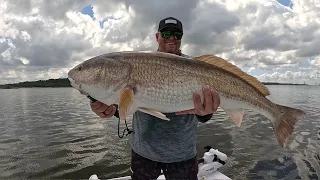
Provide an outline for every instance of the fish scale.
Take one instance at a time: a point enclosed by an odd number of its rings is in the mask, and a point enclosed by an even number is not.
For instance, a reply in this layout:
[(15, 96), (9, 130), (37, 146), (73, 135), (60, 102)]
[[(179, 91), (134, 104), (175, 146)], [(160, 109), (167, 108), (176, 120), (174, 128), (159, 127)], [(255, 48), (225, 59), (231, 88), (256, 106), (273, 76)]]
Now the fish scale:
[(72, 86), (85, 94), (90, 96), (106, 104), (119, 104), (119, 115), (121, 120), (138, 111), (143, 112), (164, 120), (170, 120), (162, 113), (169, 112), (174, 112), (193, 109), (194, 105), (192, 93), (196, 92), (200, 94), (203, 103), (202, 88), (206, 86), (215, 88), (219, 94), (220, 98), (220, 106), (234, 123), (240, 127), (244, 114), (244, 110), (247, 109), (257, 112), (267, 117), (271, 123), (278, 142), (281, 147), (285, 147), (287, 139), (292, 133), (296, 122), (305, 117), (305, 112), (295, 108), (288, 107), (274, 103), (267, 98), (269, 91), (260, 81), (246, 73), (236, 66), (223, 59), (213, 55), (204, 55), (192, 58), (183, 57), (167, 53), (155, 52), (148, 53), (142, 52), (114, 52), (91, 58), (78, 65), (69, 71), (68, 76)]
[[(185, 81), (187, 76), (187, 72), (183, 71), (183, 66), (181, 69), (179, 66), (173, 67), (168, 68), (168, 65), (159, 58), (159, 59), (156, 58), (151, 61), (147, 58), (142, 58), (138, 61), (130, 61), (129, 59), (127, 60), (133, 64), (133, 70), (130, 78), (138, 84), (143, 84), (141, 88), (138, 88), (138, 92), (137, 99), (140, 99), (140, 103), (147, 104), (153, 109), (157, 109), (162, 108), (162, 111), (170, 111), (174, 110), (178, 111), (182, 104), (187, 101), (191, 102), (192, 98), (192, 92), (196, 89), (200, 90), (201, 86), (197, 83), (190, 81)], [(192, 103), (188, 105), (191, 107), (194, 105)], [(155, 85), (154, 82), (158, 82)]]

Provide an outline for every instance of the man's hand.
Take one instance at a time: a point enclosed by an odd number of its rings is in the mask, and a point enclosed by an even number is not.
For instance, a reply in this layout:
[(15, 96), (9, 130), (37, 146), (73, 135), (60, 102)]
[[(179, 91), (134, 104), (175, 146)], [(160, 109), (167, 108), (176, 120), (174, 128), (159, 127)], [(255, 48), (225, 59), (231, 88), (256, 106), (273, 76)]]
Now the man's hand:
[(204, 116), (210, 114), (215, 113), (220, 104), (220, 97), (218, 93), (215, 89), (211, 88), (203, 88), (204, 98), (204, 102), (205, 103), (201, 104), (201, 99), (199, 94), (198, 93), (194, 93), (193, 95), (194, 105), (195, 108), (194, 109), (177, 112), (176, 113), (177, 115), (190, 114), (195, 114), (200, 116)]
[(94, 112), (99, 116), (102, 118), (108, 118), (112, 117), (115, 113), (116, 111), (116, 107), (113, 105), (108, 106), (108, 105), (105, 104), (98, 101), (95, 101), (97, 102), (90, 103), (91, 108), (93, 112)]

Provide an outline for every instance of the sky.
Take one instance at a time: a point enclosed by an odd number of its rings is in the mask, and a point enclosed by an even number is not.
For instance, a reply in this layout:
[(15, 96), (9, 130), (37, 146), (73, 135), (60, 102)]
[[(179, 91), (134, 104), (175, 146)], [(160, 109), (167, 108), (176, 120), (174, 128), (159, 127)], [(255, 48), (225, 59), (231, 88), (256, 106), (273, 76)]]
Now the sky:
[(184, 34), (181, 47), (183, 53), (193, 56), (205, 54), (214, 54), (223, 58), (236, 65), (246, 72), (264, 82), (275, 82), (320, 84), (320, 1), (314, 0), (209, 0), (176, 0), (163, 2), (150, 0), (110, 0), (106, 1), (90, 0), (65, 0), (61, 1), (45, 0), (2, 0), (0, 7), (0, 84), (60, 78), (66, 78), (69, 70), (76, 65), (91, 57), (115, 51), (148, 51), (157, 49), (157, 43), (155, 37), (159, 21), (163, 18), (170, 16), (176, 17), (182, 21), (184, 29)]

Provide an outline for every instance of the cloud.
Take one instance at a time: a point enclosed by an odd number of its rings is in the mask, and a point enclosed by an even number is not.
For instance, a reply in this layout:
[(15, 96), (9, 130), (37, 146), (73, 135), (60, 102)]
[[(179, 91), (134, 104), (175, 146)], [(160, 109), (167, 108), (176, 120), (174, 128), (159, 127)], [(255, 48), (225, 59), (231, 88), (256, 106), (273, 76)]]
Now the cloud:
[[(247, 71), (261, 80), (266, 81), (301, 83), (306, 82), (312, 84), (319, 82), (320, 58), (319, 50), (320, 42), (320, 5), (311, 0), (294, 0), (291, 4), (286, 1), (282, 1), (285, 6), (276, 1), (264, 0), (242, 0), (232, 1), (210, 0), (201, 1), (187, 0), (182, 0), (166, 2), (141, 0), (134, 1), (114, 0), (106, 1), (88, 0), (70, 1), (72, 0), (59, 1), (39, 0), (35, 1), (21, 0), (12, 1), (4, 0), (0, 7), (0, 60), (0, 84), (32, 80), (66, 77), (68, 69), (90, 57), (113, 51), (132, 50), (155, 50), (157, 46), (155, 36), (159, 20), (170, 15), (182, 20), (185, 31), (182, 46), (183, 52), (192, 56), (209, 53), (219, 55)], [(91, 6), (93, 13), (89, 15), (81, 13), (83, 8)]]
[(313, 60), (312, 59), (310, 63), (312, 67), (317, 68), (319, 69), (320, 67), (320, 56), (319, 56)]

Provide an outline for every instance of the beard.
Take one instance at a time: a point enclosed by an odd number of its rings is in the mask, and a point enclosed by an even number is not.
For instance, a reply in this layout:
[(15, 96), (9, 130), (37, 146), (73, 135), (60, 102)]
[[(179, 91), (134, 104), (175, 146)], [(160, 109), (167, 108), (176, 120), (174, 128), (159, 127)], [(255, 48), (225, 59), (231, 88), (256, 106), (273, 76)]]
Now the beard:
[(171, 42), (164, 42), (164, 44), (158, 48), (160, 48), (160, 52), (161, 51), (169, 53), (176, 53), (178, 52), (180, 47), (179, 45), (180, 45), (179, 43)]

